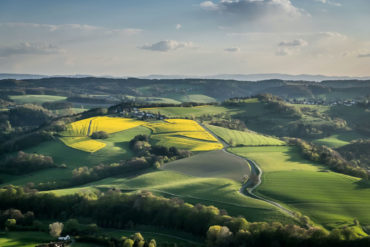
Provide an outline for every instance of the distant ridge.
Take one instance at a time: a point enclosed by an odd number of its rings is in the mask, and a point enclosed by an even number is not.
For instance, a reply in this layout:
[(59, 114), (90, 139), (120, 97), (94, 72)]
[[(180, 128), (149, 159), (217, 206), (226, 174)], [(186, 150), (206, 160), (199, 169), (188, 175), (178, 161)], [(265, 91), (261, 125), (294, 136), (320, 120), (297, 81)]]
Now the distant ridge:
[[(155, 74), (146, 76), (142, 76), (136, 77), (142, 79), (190, 79), (188, 78), (197, 79), (214, 79), (227, 80), (250, 81), (257, 81), (275, 79), (294, 81), (314, 81), (318, 82), (328, 80), (370, 80), (370, 76), (366, 77), (337, 76), (315, 75), (304, 74), (298, 75), (294, 75), (274, 73), (268, 74), (222, 74), (205, 76), (177, 75), (157, 75)], [(0, 79), (15, 79), (19, 80), (26, 79), (36, 79), (56, 77), (60, 77), (81, 78), (86, 77), (109, 78), (128, 78), (128, 76), (121, 76), (123, 77), (104, 75), (100, 76), (88, 75), (50, 75), (28, 74), (4, 73), (0, 73)]]

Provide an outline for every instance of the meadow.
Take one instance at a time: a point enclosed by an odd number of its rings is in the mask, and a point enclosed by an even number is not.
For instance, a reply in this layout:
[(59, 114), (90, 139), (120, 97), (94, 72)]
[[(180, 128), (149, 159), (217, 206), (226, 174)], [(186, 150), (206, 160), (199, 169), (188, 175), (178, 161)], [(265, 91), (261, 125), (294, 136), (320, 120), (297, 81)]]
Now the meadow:
[(230, 151), (253, 160), (260, 166), (263, 171), (262, 184), (257, 189), (257, 194), (274, 200), (290, 208), (310, 217), (314, 222), (322, 225), (328, 228), (340, 227), (352, 225), (355, 219), (359, 220), (360, 224), (367, 228), (370, 224), (370, 210), (368, 206), (370, 203), (370, 187), (362, 182), (357, 178), (342, 174), (329, 171), (324, 167), (301, 158), (298, 150), (294, 147), (283, 146), (281, 147), (249, 147), (231, 148)]
[(251, 131), (243, 131), (233, 130), (217, 126), (211, 125), (207, 125), (205, 126), (209, 129), (219, 137), (226, 142), (231, 145), (235, 145), (258, 146), (272, 146), (285, 145), (285, 142), (273, 137), (267, 136)]
[(29, 103), (36, 104), (41, 104), (47, 102), (61, 101), (66, 99), (68, 98), (63, 96), (47, 95), (34, 95), (28, 94), (30, 95), (13, 95), (8, 97), (19, 104), (31, 104)]

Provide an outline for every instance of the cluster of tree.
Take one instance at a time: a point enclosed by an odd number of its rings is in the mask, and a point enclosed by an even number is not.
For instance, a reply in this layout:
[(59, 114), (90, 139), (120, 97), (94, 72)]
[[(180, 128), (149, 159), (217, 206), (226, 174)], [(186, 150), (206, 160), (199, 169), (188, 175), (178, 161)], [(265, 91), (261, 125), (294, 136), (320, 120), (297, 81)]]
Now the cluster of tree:
[(179, 104), (167, 103), (156, 103), (140, 102), (128, 100), (120, 103), (116, 105), (109, 107), (108, 110), (109, 113), (114, 113), (121, 112), (124, 110), (129, 111), (135, 108), (139, 109), (140, 108), (148, 108), (167, 107), (190, 107), (208, 105), (216, 105), (219, 103), (206, 103), (188, 102), (184, 102)]
[[(40, 217), (51, 219), (69, 219), (79, 217), (93, 220), (99, 227), (118, 228), (124, 228), (133, 224), (144, 224), (176, 229), (204, 237), (208, 234), (208, 246), (318, 246), (331, 243), (340, 244), (342, 240), (352, 241), (362, 236), (358, 236), (355, 229), (349, 228), (335, 229), (329, 233), (322, 228), (306, 226), (305, 228), (297, 225), (283, 225), (279, 223), (273, 223), (259, 222), (251, 223), (242, 217), (230, 217), (224, 210), (220, 210), (214, 206), (192, 205), (177, 198), (169, 199), (155, 196), (147, 191), (136, 194), (123, 194), (116, 190), (107, 192), (98, 196), (96, 200), (90, 200), (80, 195), (71, 195), (58, 197), (52, 194), (42, 193), (25, 193), (22, 187), (7, 186), (0, 191), (0, 209), (16, 207), (23, 211), (32, 211)], [(347, 246), (356, 242), (346, 242)], [(370, 239), (366, 239), (367, 245)]]
[(3, 140), (0, 146), (0, 153), (9, 153), (25, 149), (29, 147), (35, 146), (45, 141), (48, 141), (53, 139), (53, 133), (48, 131), (42, 131), (38, 130), (30, 133), (20, 133), (18, 136), (17, 134), (10, 136), (13, 138), (8, 138)]
[(96, 131), (98, 132), (94, 132), (91, 136), (92, 139), (107, 139), (109, 136), (107, 132), (103, 131)]
[(23, 226), (32, 226), (34, 222), (35, 217), (33, 212), (31, 211), (27, 211), (27, 212), (23, 214), (20, 210), (11, 208), (4, 210), (0, 210), (0, 229), (5, 229), (7, 228), (9, 230), (19, 228)]
[(38, 170), (49, 168), (58, 167), (54, 162), (52, 157), (40, 154), (32, 153), (33, 154), (26, 153), (20, 150), (16, 156), (6, 158), (3, 162), (0, 163), (0, 172), (10, 174), (18, 175), (27, 173), (32, 172)]
[(302, 117), (302, 113), (299, 108), (297, 108), (288, 104), (282, 99), (279, 97), (275, 96), (271, 94), (261, 94), (256, 96), (260, 101), (266, 103), (268, 107), (268, 108), (277, 113), (282, 114), (287, 117), (295, 118), (299, 118), (298, 119)]
[(139, 156), (154, 157), (155, 162), (159, 162), (159, 164), (154, 164), (156, 168), (164, 163), (173, 160), (175, 160), (191, 156), (191, 152), (187, 150), (182, 150), (175, 147), (174, 146), (169, 148), (159, 145), (151, 145), (149, 142), (149, 136), (145, 135), (136, 135), (129, 143), (129, 147)]
[(14, 126), (37, 126), (37, 127), (48, 122), (51, 118), (51, 114), (49, 111), (42, 107), (37, 105), (30, 104), (26, 104), (21, 106), (10, 109), (8, 113), (8, 117), (11, 125)]
[(49, 110), (54, 110), (67, 109), (72, 108), (72, 104), (70, 102), (62, 101), (56, 101), (54, 102), (45, 102), (41, 105), (45, 108)]
[(157, 245), (157, 244), (154, 238), (149, 241), (144, 239), (140, 232), (133, 234), (129, 237), (123, 236), (119, 238), (114, 237), (110, 237), (103, 234), (97, 235), (87, 235), (77, 236), (76, 239), (78, 242), (82, 242), (103, 245), (101, 246), (118, 247), (149, 247), (164, 246), (162, 245)]
[(341, 147), (336, 150), (345, 158), (345, 159), (349, 161), (353, 164), (357, 166), (359, 166), (369, 170), (370, 168), (370, 140), (368, 139), (360, 139), (355, 141), (354, 141), (347, 145)]
[(251, 223), (246, 228), (240, 229), (236, 232), (232, 232), (227, 226), (215, 225), (211, 226), (207, 232), (206, 243), (206, 247), (241, 247), (252, 246), (275, 247), (309, 247), (313, 246), (318, 247), (341, 246), (345, 247), (349, 246), (364, 247), (370, 245), (370, 238), (359, 239), (357, 235), (352, 228), (347, 227), (339, 229), (335, 229), (329, 232), (320, 228), (313, 227), (308, 229), (304, 229), (294, 225), (283, 225), (280, 223), (274, 223), (270, 224), (264, 223)]
[(221, 119), (219, 120), (212, 120), (209, 124), (226, 128), (231, 129), (243, 131), (247, 128), (244, 122), (238, 119)]
[(353, 176), (362, 178), (366, 180), (369, 178), (369, 172), (365, 169), (349, 162), (345, 159), (336, 151), (326, 146), (321, 146), (312, 144), (305, 141), (301, 139), (295, 138), (286, 138), (288, 142), (299, 147), (304, 157), (312, 161), (321, 163), (326, 165), (332, 170), (336, 172), (347, 174)]

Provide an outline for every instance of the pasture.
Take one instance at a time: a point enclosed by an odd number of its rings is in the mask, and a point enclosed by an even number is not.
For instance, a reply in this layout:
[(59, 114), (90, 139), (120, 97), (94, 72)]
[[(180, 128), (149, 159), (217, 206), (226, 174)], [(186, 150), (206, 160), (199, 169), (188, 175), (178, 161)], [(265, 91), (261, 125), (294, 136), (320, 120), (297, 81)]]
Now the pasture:
[(251, 131), (243, 131), (233, 130), (225, 128), (212, 125), (206, 125), (207, 129), (208, 128), (219, 137), (226, 142), (231, 145), (260, 146), (272, 146), (285, 145), (285, 142), (273, 137), (267, 136)]
[(66, 100), (68, 98), (63, 96), (47, 95), (34, 95), (28, 94), (30, 95), (15, 95), (9, 96), (9, 98), (19, 104), (41, 104), (46, 102), (50, 102)]
[(294, 147), (286, 147), (251, 147), (231, 148), (230, 150), (235, 153), (254, 160), (263, 170), (262, 184), (257, 189), (257, 194), (267, 197), (302, 213), (308, 216), (315, 222), (328, 228), (339, 227), (353, 224), (354, 219), (358, 219), (361, 225), (365, 227), (370, 225), (370, 190), (369, 185), (364, 184), (357, 178), (342, 174), (329, 171), (324, 167), (301, 158), (298, 150)]

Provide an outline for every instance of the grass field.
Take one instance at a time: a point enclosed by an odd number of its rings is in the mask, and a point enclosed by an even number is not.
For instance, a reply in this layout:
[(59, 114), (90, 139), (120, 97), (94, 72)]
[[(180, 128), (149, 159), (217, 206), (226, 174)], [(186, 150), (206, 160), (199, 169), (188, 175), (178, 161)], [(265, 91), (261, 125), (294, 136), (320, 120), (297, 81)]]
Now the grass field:
[(246, 161), (228, 153), (222, 150), (213, 151), (201, 153), (188, 158), (182, 159), (165, 164), (164, 169), (167, 170), (180, 172), (191, 176), (204, 177), (217, 177), (228, 178), (236, 181), (241, 182), (244, 175), (250, 175), (250, 165)]
[(259, 194), (277, 201), (308, 216), (317, 223), (329, 228), (347, 225), (351, 225), (354, 219), (358, 219), (363, 226), (370, 226), (370, 186), (361, 183), (360, 179), (326, 170), (324, 167), (302, 159), (297, 149), (293, 147), (282, 146), (284, 147), (250, 147), (232, 148), (231, 151), (256, 161), (263, 171), (263, 182), (256, 192)]
[(45, 102), (61, 101), (66, 99), (68, 98), (63, 96), (45, 95), (13, 95), (15, 96), (10, 96), (10, 100), (11, 99), (17, 103), (20, 104), (25, 104), (30, 103), (37, 104), (41, 104)]
[(0, 246), (3, 247), (34, 247), (39, 244), (43, 243), (47, 243), (52, 240), (52, 239), (49, 234), (41, 232), (8, 232), (4, 234), (0, 234)]
[(254, 146), (279, 145), (285, 145), (285, 142), (282, 141), (276, 138), (271, 137), (262, 135), (255, 132), (249, 131), (243, 131), (233, 130), (221, 127), (210, 125), (206, 125), (209, 129), (222, 139), (229, 144), (238, 145)]
[(153, 113), (157, 113), (159, 112), (163, 115), (173, 118), (177, 117), (180, 118), (191, 117), (195, 117), (203, 115), (214, 115), (223, 113), (231, 111), (233, 111), (233, 109), (229, 109), (225, 107), (219, 106), (209, 105), (205, 105), (207, 106), (184, 107), (171, 107), (149, 108), (143, 108), (140, 110)]
[(206, 95), (200, 94), (189, 94), (191, 95), (187, 95), (181, 96), (178, 98), (177, 99), (182, 102), (189, 102), (206, 103), (214, 102), (218, 101), (214, 98), (210, 97)]
[(143, 190), (150, 191), (155, 194), (167, 197), (178, 197), (191, 204), (201, 203), (205, 205), (213, 205), (221, 209), (225, 209), (229, 214), (234, 216), (243, 215), (250, 221), (275, 221), (288, 222), (292, 223), (292, 219), (273, 206), (264, 202), (250, 198), (240, 193), (241, 183), (228, 178), (217, 178), (195, 177), (168, 170), (155, 171), (134, 177), (128, 178), (109, 178), (87, 185), (81, 187), (59, 190), (49, 191), (58, 195), (63, 195), (76, 193), (76, 191), (85, 191), (86, 194), (90, 190), (94, 191), (95, 189), (105, 190), (113, 187), (129, 193), (133, 193)]
[(324, 138), (313, 140), (313, 143), (320, 145), (325, 145), (329, 147), (336, 148), (349, 144), (350, 144), (351, 141), (364, 137), (355, 132), (343, 132), (345, 133), (340, 133)]

